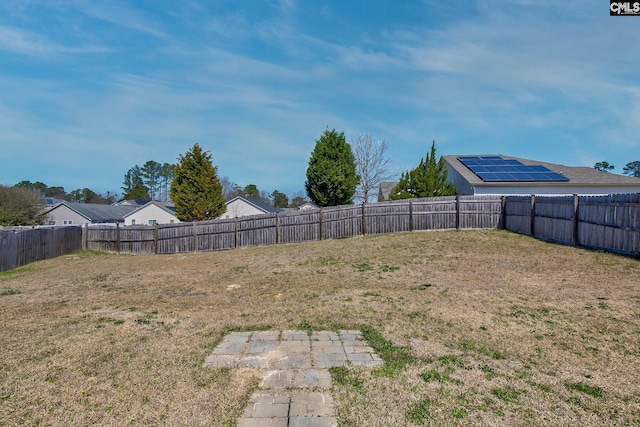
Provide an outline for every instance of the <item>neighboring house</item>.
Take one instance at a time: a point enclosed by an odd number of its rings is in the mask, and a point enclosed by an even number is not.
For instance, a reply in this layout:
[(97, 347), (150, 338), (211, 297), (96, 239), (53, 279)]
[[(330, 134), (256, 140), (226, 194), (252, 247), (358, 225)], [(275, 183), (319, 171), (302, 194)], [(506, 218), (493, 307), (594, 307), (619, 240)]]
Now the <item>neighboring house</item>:
[(44, 202), (47, 207), (52, 207), (60, 203), (65, 202), (65, 200), (51, 197), (44, 197)]
[(251, 198), (246, 198), (242, 196), (238, 196), (226, 202), (227, 208), (224, 214), (219, 217), (223, 219), (240, 217), (254, 215), (280, 212), (285, 209), (276, 208), (260, 200)]
[(380, 202), (389, 200), (389, 196), (391, 192), (396, 186), (399, 182), (382, 182), (379, 186), (378, 197), (377, 201)]
[(125, 215), (124, 220), (125, 225), (149, 225), (175, 223), (179, 223), (180, 221), (175, 214), (175, 206), (170, 202), (150, 201)]
[(124, 216), (136, 208), (132, 206), (118, 206), (97, 204), (74, 203), (65, 201), (56, 205), (47, 212), (47, 224), (52, 225), (70, 225), (93, 224), (99, 224), (112, 223), (110, 224), (124, 223)]
[(61, 203), (66, 201), (63, 199), (59, 199), (51, 197), (44, 197), (44, 210), (47, 211), (51, 210), (52, 208)]
[(590, 167), (573, 167), (515, 157), (499, 155), (445, 155), (444, 159), (450, 181), (455, 185), (458, 194), (463, 195), (566, 195), (570, 194), (589, 195), (640, 193), (640, 178), (602, 172)]
[[(464, 195), (599, 195), (611, 194), (640, 193), (640, 178), (602, 172), (590, 167), (573, 167), (521, 158), (501, 155), (443, 155), (449, 178), (456, 188), (457, 194)], [(397, 183), (382, 183), (379, 188), (379, 201), (388, 200), (391, 192)]]

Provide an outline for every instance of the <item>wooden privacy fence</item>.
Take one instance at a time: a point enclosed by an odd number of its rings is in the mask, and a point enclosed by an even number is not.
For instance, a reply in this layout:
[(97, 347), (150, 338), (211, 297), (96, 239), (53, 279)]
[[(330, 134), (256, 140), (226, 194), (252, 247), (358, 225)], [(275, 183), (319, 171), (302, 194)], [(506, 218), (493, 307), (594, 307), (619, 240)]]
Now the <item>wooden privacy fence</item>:
[(72, 226), (0, 231), (0, 271), (10, 270), (32, 262), (70, 253), (82, 249), (137, 254), (164, 254), (184, 252), (225, 250), (241, 247), (292, 243), (352, 237), (360, 235), (401, 232), (405, 231), (479, 228), (503, 228), (549, 241), (610, 251), (636, 256), (640, 255), (640, 194), (625, 195), (541, 197), (531, 196), (465, 196), (432, 198), (324, 208), (201, 222), (141, 226), (92, 225), (87, 227)]
[(0, 231), (0, 271), (7, 271), (37, 261), (52, 258), (82, 250), (82, 228), (78, 226), (64, 226), (66, 227), (4, 230)]
[(610, 251), (636, 256), (640, 255), (640, 194), (615, 194), (604, 196), (566, 196), (558, 197), (522, 196), (506, 197), (504, 205), (504, 227), (509, 230), (549, 241)]
[(93, 225), (86, 229), (83, 248), (93, 250), (140, 254), (163, 254), (185, 252), (223, 250), (241, 247), (256, 246), (345, 238), (369, 234), (392, 233), (405, 231), (478, 228), (497, 228), (501, 220), (502, 198), (498, 196), (457, 196), (407, 200), (372, 204), (354, 205), (285, 212), (203, 222), (117, 227), (102, 225)]

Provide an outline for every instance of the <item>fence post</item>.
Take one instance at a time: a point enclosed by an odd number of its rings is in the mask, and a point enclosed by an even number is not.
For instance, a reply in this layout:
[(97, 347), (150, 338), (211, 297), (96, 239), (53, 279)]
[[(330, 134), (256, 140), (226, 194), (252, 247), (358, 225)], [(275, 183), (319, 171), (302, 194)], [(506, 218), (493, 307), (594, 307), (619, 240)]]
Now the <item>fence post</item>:
[(237, 216), (235, 217), (234, 218), (234, 248), (235, 250), (238, 246), (238, 220)]
[(279, 244), (279, 218), (278, 213), (276, 210), (275, 217), (275, 243), (276, 245)]
[(192, 225), (193, 237), (193, 252), (197, 252), (198, 251), (197, 232), (197, 222), (194, 221)]
[(412, 232), (414, 227), (413, 226), (413, 204), (411, 200), (409, 200), (409, 231)]
[(362, 205), (362, 234), (363, 236), (366, 235), (366, 226), (365, 207), (365, 202), (363, 202)]
[(576, 194), (574, 194), (574, 198), (573, 221), (573, 246), (579, 246), (579, 196)]
[(116, 223), (116, 251), (119, 255), (121, 247), (120, 239), (121, 238), (120, 234), (120, 230), (119, 223)]
[(154, 244), (154, 254), (158, 254), (158, 225), (157, 222), (154, 226), (153, 234)]
[(507, 197), (503, 195), (502, 197), (501, 195), (501, 212), (500, 216), (501, 228), (503, 230), (507, 229), (506, 224), (506, 217), (507, 219), (506, 213), (506, 209)]
[(456, 230), (460, 230), (460, 196), (456, 194), (455, 199), (456, 209), (455, 226)]
[(84, 223), (81, 227), (82, 233), (82, 239), (81, 246), (82, 250), (88, 250), (88, 225)]
[(323, 238), (323, 228), (322, 224), (323, 216), (323, 209), (321, 206), (319, 214), (319, 240), (322, 240)]
[(531, 201), (530, 222), (530, 235), (535, 238), (535, 201), (536, 197), (535, 195), (531, 195)]

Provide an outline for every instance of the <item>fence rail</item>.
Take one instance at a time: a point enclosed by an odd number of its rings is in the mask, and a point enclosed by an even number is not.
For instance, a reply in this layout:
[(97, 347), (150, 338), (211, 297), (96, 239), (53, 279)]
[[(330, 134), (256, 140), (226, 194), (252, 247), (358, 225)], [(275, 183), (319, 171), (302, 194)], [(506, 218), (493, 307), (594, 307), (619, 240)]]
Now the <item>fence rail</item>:
[(54, 257), (82, 249), (133, 254), (165, 254), (185, 252), (226, 250), (242, 247), (304, 242), (352, 237), (360, 235), (426, 230), (484, 228), (502, 228), (550, 241), (617, 252), (636, 256), (640, 254), (640, 193), (626, 195), (542, 197), (530, 196), (463, 196), (405, 200), (372, 204), (342, 206), (191, 223), (123, 226), (99, 225), (47, 228), (12, 231), (0, 231), (0, 271), (12, 269), (34, 261)]

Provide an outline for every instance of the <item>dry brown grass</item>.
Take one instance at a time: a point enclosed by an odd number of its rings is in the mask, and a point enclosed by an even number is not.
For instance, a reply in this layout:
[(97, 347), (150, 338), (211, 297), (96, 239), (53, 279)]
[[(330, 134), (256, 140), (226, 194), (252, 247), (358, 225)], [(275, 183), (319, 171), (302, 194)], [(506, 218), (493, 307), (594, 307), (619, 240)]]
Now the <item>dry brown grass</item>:
[(427, 425), (640, 425), (640, 262), (631, 258), (549, 244), (507, 232), (494, 230), (413, 233), (209, 253), (163, 256), (130, 256), (84, 253), (41, 262), (0, 275), (0, 425), (233, 425), (257, 384), (257, 371), (202, 368), (202, 362), (222, 336), (230, 330), (287, 329), (309, 326), (316, 330), (372, 326), (397, 346), (409, 346), (416, 360), (390, 377), (350, 367), (353, 384), (337, 384), (334, 389), (341, 425), (378, 426), (412, 425), (408, 420)]

